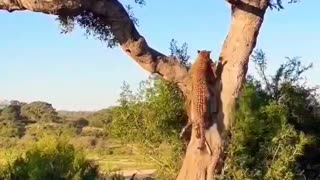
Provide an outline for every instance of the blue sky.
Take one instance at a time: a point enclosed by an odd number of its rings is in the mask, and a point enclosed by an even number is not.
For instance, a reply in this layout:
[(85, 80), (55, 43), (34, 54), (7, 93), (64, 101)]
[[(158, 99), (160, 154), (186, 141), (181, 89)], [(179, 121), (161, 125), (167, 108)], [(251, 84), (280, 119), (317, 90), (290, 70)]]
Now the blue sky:
[[(62, 35), (55, 17), (38, 13), (22, 12), (8, 13), (0, 10), (0, 63), (0, 99), (15, 99), (27, 102), (39, 100), (50, 102), (56, 109), (79, 110), (95, 110), (115, 104), (120, 92), (120, 87), (125, 80), (133, 87), (137, 87), (138, 83), (149, 75), (118, 48), (108, 49), (104, 43), (89, 37), (84, 37), (84, 31), (78, 28), (70, 34)], [(218, 57), (223, 41), (228, 31), (230, 20), (230, 11), (224, 0), (204, 0), (199, 3), (188, 3), (182, 0), (169, 0), (155, 1), (149, 0), (144, 8), (135, 8), (135, 13), (139, 20), (139, 31), (147, 40), (150, 46), (164, 53), (169, 53), (169, 41), (174, 37), (180, 44), (187, 41), (189, 48), (189, 53), (194, 59), (197, 49), (205, 49), (212, 50), (213, 59)], [(319, 44), (320, 40), (320, 16), (319, 11), (320, 1), (313, 1), (302, 0), (298, 4), (286, 5), (284, 11), (268, 11), (258, 39), (257, 48), (261, 48), (266, 52), (269, 59), (269, 69), (272, 73), (287, 57), (301, 56), (304, 63), (314, 63), (314, 68), (306, 74), (312, 85), (320, 84), (319, 70), (320, 66)], [(253, 66), (249, 66), (249, 72), (254, 72)]]

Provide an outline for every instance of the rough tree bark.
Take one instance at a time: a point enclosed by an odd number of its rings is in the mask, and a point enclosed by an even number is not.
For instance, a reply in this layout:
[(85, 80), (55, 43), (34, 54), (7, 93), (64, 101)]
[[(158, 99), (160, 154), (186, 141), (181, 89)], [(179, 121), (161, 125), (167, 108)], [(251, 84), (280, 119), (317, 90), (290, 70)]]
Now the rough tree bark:
[(180, 180), (200, 180), (213, 179), (215, 171), (220, 170), (221, 162), (223, 159), (223, 150), (227, 144), (228, 136), (228, 131), (230, 128), (231, 122), (230, 120), (235, 101), (238, 96), (245, 79), (250, 55), (255, 47), (260, 28), (263, 22), (265, 12), (268, 6), (267, 1), (253, 0), (244, 0), (240, 1), (232, 0), (227, 1), (231, 4), (231, 15), (232, 17), (229, 32), (224, 42), (218, 64), (218, 70), (222, 70), (221, 75), (218, 71), (218, 83), (214, 85), (215, 93), (218, 97), (218, 101), (211, 103), (218, 103), (219, 110), (217, 115), (214, 120), (215, 122), (212, 127), (207, 130), (206, 135), (211, 148), (213, 149), (213, 155), (211, 156), (207, 153), (205, 151), (200, 153), (196, 148), (196, 143), (194, 135), (192, 135), (187, 150), (183, 165), (177, 179)]
[[(208, 141), (213, 151), (212, 157), (206, 151), (200, 152), (198, 151), (193, 132), (189, 143), (185, 158), (180, 172), (177, 178), (179, 180), (199, 180), (212, 179), (219, 160), (222, 160), (223, 151), (227, 137), (224, 132), (228, 132), (230, 125), (230, 115), (235, 101), (238, 96), (245, 78), (249, 57), (255, 46), (258, 34), (268, 5), (267, 0), (227, 0), (231, 5), (231, 14), (232, 18), (229, 32), (224, 42), (217, 69), (221, 71), (218, 75), (218, 80), (214, 87), (217, 100), (212, 102), (218, 104), (219, 110), (217, 115), (214, 119), (215, 123), (207, 130), (206, 135)], [(0, 10), (12, 11), (25, 10), (49, 14), (74, 16), (79, 14), (83, 11), (87, 11), (91, 12), (105, 20), (105, 24), (111, 27), (112, 32), (124, 51), (144, 69), (152, 73), (156, 73), (160, 75), (165, 79), (176, 83), (187, 97), (189, 93), (188, 74), (187, 68), (179, 63), (176, 59), (164, 55), (148, 46), (144, 37), (140, 35), (122, 4), (117, 0), (0, 0)]]

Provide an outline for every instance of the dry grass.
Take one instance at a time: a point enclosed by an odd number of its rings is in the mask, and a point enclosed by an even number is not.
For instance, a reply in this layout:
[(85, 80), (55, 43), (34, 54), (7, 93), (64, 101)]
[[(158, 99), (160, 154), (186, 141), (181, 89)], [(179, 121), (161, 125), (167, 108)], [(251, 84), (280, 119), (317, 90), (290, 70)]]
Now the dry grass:
[[(155, 164), (151, 162), (144, 158), (144, 156), (140, 154), (132, 148), (132, 146), (121, 144), (117, 141), (113, 140), (105, 140), (93, 137), (81, 137), (79, 138), (75, 138), (70, 142), (78, 148), (84, 150), (87, 155), (87, 158), (94, 161), (98, 163), (100, 171), (103, 173), (118, 171), (123, 171), (146, 170), (155, 169)], [(15, 148), (3, 149), (5, 148), (0, 149), (0, 166), (5, 164), (13, 157), (24, 151), (26, 144), (30, 144), (32, 142), (25, 142), (28, 140), (33, 141), (28, 138), (23, 138), (19, 140), (22, 142), (18, 141)]]

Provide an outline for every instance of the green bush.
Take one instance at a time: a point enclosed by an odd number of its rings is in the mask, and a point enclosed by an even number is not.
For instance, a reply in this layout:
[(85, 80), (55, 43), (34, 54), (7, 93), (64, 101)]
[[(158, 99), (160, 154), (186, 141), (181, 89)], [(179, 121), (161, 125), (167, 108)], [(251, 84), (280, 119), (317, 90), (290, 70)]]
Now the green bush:
[(83, 136), (87, 136), (100, 137), (102, 138), (107, 137), (107, 133), (104, 129), (100, 128), (92, 127), (86, 127), (82, 128), (80, 135)]
[(120, 106), (115, 108), (111, 109), (112, 117), (112, 122), (108, 129), (113, 137), (122, 139), (125, 142), (133, 142), (139, 144), (139, 148), (142, 152), (159, 166), (158, 172), (164, 179), (175, 176), (180, 165), (183, 153), (183, 146), (178, 136), (179, 131), (185, 122), (187, 117), (183, 108), (184, 102), (183, 96), (176, 86), (157, 77), (151, 77), (146, 81), (142, 82), (136, 94), (131, 91), (128, 85), (124, 84), (120, 99)]
[(76, 180), (81, 179), (96, 179), (98, 171), (97, 167), (90, 162), (86, 160), (84, 155), (81, 151), (76, 151), (74, 147), (68, 143), (65, 137), (45, 136), (36, 143), (32, 145), (27, 149), (25, 153), (16, 158), (12, 161), (9, 161), (7, 166), (3, 169), (0, 175), (0, 179), (18, 179), (41, 180), (46, 179), (50, 180), (63, 179), (67, 180), (72, 179)]
[(30, 135), (37, 137), (41, 137), (47, 135), (65, 135), (69, 137), (73, 137), (77, 135), (78, 134), (80, 130), (67, 124), (46, 123), (41, 123), (41, 124), (36, 123), (29, 126), (28, 127), (26, 132), (29, 136)]
[(9, 138), (14, 137), (18, 137), (22, 134), (19, 132), (21, 132), (19, 127), (16, 123), (9, 121), (4, 121), (6, 122), (1, 122), (0, 125), (0, 137), (7, 137)]
[(109, 109), (103, 109), (96, 112), (88, 116), (89, 125), (93, 127), (102, 128), (110, 124), (112, 120), (112, 117), (110, 112), (111, 108), (107, 108)]
[(58, 114), (51, 104), (44, 102), (38, 101), (27, 104), (21, 107), (21, 115), (31, 121), (34, 121), (42, 123), (43, 122), (57, 122), (59, 119)]
[(89, 125), (89, 121), (87, 119), (83, 118), (80, 118), (74, 121), (74, 122), (77, 127), (81, 128), (85, 127)]
[[(9, 138), (11, 137), (0, 137), (0, 150), (3, 149), (5, 150), (11, 148), (15, 147), (19, 141), (19, 138), (17, 137), (11, 138), (13, 137)], [(1, 162), (1, 158), (0, 160)]]
[[(99, 151), (103, 152), (108, 151), (108, 145), (109, 145), (107, 141), (103, 139), (95, 137), (96, 136), (79, 136), (71, 139), (72, 144), (77, 148), (83, 149), (86, 151), (94, 152), (93, 151), (99, 152)], [(99, 154), (100, 156), (100, 153)]]
[(0, 117), (0, 121), (16, 121), (20, 119), (20, 112), (21, 106), (17, 105), (11, 105), (4, 107), (1, 111)]
[(232, 137), (231, 142), (227, 150), (228, 155), (226, 160), (226, 164), (220, 179), (295, 179), (297, 174), (299, 174), (297, 158), (302, 155), (305, 145), (310, 143), (312, 141), (302, 132), (296, 131), (293, 125), (289, 124), (288, 119), (288, 113), (285, 107), (272, 101), (266, 102), (256, 90), (254, 86), (249, 84), (243, 89), (243, 93), (239, 100), (239, 107), (235, 114), (234, 124), (232, 130)]
[[(319, 115), (320, 109), (319, 100), (317, 96), (316, 88), (311, 88), (301, 81), (301, 74), (312, 66), (303, 66), (297, 57), (292, 59), (288, 58), (286, 62), (280, 66), (274, 75), (270, 79), (266, 72), (266, 58), (264, 52), (257, 50), (252, 58), (257, 68), (260, 80), (251, 76), (248, 77), (247, 82), (238, 101), (238, 105), (234, 113), (233, 126), (231, 130), (232, 137), (227, 152), (227, 157), (224, 168), (220, 177), (222, 179), (283, 179), (288, 180), (301, 178), (310, 179), (319, 179), (319, 161), (320, 155), (318, 150), (320, 146), (319, 141), (319, 125), (320, 119)], [(305, 151), (308, 146), (309, 152)]]

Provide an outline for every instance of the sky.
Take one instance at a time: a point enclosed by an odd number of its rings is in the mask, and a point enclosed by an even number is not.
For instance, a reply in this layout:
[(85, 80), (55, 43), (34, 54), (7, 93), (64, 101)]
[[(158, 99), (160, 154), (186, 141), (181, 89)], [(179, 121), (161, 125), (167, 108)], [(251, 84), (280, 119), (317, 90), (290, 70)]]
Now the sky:
[[(10, 13), (0, 10), (0, 99), (19, 100), (24, 102), (41, 101), (50, 102), (57, 110), (96, 110), (116, 104), (122, 83), (126, 81), (131, 85), (133, 89), (137, 87), (139, 82), (146, 79), (149, 74), (140, 67), (118, 48), (108, 49), (105, 43), (90, 37), (84, 36), (84, 29), (77, 28), (70, 34), (60, 34), (60, 28), (55, 16), (51, 16), (27, 11)], [(169, 0), (156, 1), (147, 0), (145, 7), (135, 7), (135, 14), (139, 21), (138, 31), (147, 39), (149, 45), (163, 53), (169, 54), (169, 43), (172, 38), (176, 39), (180, 45), (184, 42), (188, 43), (188, 52), (193, 60), (198, 49), (212, 50), (212, 59), (217, 59), (230, 25), (230, 8), (224, 0), (207, 0), (197, 1)], [(298, 4), (286, 5), (283, 11), (268, 10), (258, 38), (257, 48), (265, 50), (268, 60), (268, 72), (272, 73), (285, 61), (285, 57), (301, 57), (302, 62), (306, 64), (313, 63), (313, 69), (309, 70), (306, 75), (311, 85), (320, 85), (320, 78), (319, 74), (320, 66), (320, 15), (319, 11), (320, 1), (301, 0)], [(249, 73), (254, 73), (254, 66), (250, 62)]]

